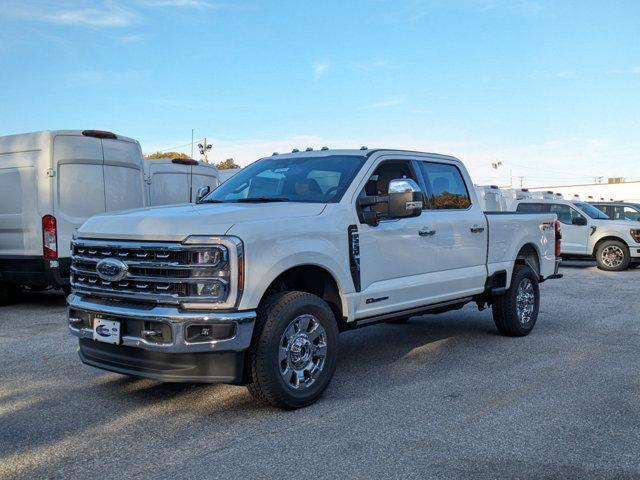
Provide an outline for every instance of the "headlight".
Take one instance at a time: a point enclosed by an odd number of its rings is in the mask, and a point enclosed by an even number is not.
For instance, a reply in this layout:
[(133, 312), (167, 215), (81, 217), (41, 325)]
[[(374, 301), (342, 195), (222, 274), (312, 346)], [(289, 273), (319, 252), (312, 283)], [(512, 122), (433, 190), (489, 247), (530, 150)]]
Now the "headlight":
[(630, 232), (631, 235), (634, 240), (638, 243), (640, 243), (640, 229), (631, 229)]
[(193, 252), (192, 261), (195, 264), (210, 267), (224, 266), (228, 257), (228, 251), (225, 247), (220, 245), (213, 248), (202, 251)]
[(182, 308), (196, 310), (210, 310), (236, 308), (239, 303), (243, 288), (244, 273), (243, 243), (237, 238), (228, 236), (191, 236), (182, 242), (187, 248), (190, 269), (187, 296), (181, 304)]

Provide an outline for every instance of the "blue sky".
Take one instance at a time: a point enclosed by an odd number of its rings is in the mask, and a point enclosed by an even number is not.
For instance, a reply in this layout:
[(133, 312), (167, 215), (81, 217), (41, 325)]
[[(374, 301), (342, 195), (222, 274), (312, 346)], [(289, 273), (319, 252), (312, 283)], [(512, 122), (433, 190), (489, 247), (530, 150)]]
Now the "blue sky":
[[(640, 177), (640, 2), (489, 0), (264, 1), (167, 0), (85, 1), (3, 0), (0, 10), (0, 134), (49, 129), (82, 128), (108, 129), (138, 139), (145, 152), (173, 148), (188, 152), (192, 127), (198, 140), (206, 135), (214, 147), (210, 159), (218, 161), (231, 156), (242, 164), (272, 152), (308, 147), (401, 147), (454, 154), (465, 161), (478, 182), (508, 183), (510, 169), (516, 183), (522, 175), (525, 185), (586, 182), (596, 176)], [(496, 171), (489, 166), (498, 160), (504, 164)]]

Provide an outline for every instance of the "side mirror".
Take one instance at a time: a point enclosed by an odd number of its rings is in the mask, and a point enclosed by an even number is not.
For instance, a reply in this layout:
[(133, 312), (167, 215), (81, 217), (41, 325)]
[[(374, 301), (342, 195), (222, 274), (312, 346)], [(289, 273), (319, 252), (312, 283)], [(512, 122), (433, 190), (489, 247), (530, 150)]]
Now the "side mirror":
[(389, 218), (398, 218), (415, 217), (421, 215), (423, 204), (423, 194), (419, 187), (413, 179), (392, 179), (389, 184), (388, 194)]
[(575, 225), (579, 226), (583, 226), (587, 225), (587, 219), (584, 217), (575, 217), (573, 218), (572, 219), (572, 224)]
[(200, 187), (197, 191), (196, 199), (196, 203), (199, 203), (205, 196), (209, 194), (211, 190), (210, 186), (202, 186), (204, 187)]

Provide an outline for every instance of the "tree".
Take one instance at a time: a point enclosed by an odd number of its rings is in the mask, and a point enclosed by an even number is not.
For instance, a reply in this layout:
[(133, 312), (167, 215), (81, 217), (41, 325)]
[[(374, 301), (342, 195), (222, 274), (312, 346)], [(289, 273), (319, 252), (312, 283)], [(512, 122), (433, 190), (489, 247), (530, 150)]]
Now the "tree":
[(235, 163), (233, 159), (234, 158), (229, 158), (225, 160), (216, 164), (215, 163), (216, 168), (221, 169), (236, 169), (241, 168), (241, 166), (236, 164)]
[(144, 156), (145, 159), (152, 159), (169, 158), (173, 159), (174, 158), (190, 158), (189, 155), (183, 154), (185, 153), (175, 152), (156, 152), (151, 154), (147, 155)]

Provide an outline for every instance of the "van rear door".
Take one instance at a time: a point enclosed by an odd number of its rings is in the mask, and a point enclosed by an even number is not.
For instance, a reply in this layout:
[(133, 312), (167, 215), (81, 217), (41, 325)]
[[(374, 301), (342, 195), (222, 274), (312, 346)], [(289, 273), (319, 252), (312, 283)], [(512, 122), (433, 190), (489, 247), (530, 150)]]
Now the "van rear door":
[(161, 161), (152, 161), (148, 168), (150, 185), (149, 192), (150, 205), (153, 206), (171, 204), (190, 203), (191, 166)]
[(54, 215), (57, 220), (57, 234), (58, 256), (62, 258), (69, 257), (70, 242), (74, 231), (88, 218), (96, 214), (105, 212), (105, 192), (102, 141), (98, 138), (74, 135), (56, 135), (53, 141), (53, 163), (55, 172)]
[(143, 161), (139, 143), (121, 140), (102, 139), (104, 165), (105, 211), (116, 211), (135, 208), (140, 208), (144, 206), (144, 188)]

